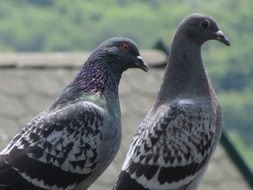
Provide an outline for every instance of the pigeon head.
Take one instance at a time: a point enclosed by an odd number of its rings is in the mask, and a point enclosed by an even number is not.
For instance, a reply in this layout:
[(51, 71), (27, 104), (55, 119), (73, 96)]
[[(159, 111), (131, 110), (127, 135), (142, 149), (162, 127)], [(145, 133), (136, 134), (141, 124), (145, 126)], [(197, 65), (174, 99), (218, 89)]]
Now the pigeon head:
[(193, 41), (201, 45), (206, 41), (211, 40), (217, 40), (223, 43), (228, 46), (230, 46), (230, 42), (219, 28), (215, 20), (211, 16), (197, 13), (193, 13), (195, 14), (192, 14), (187, 17), (180, 23), (179, 28), (181, 32), (186, 32), (187, 36)]
[(65, 99), (69, 101), (71, 99), (75, 99), (80, 96), (84, 94), (95, 94), (104, 95), (107, 97), (111, 97), (113, 98), (112, 94), (117, 95), (118, 91), (118, 87), (121, 77), (122, 73), (129, 68), (139, 68), (145, 71), (149, 70), (147, 66), (140, 55), (139, 50), (136, 44), (131, 40), (127, 38), (119, 37), (113, 37), (103, 42), (92, 52), (79, 72), (71, 84), (65, 89), (61, 99)]
[(139, 50), (136, 44), (131, 40), (127, 38), (119, 37), (114, 37), (105, 41), (96, 48), (95, 52), (97, 52), (107, 58), (107, 62), (115, 72), (122, 72), (128, 69), (129, 68), (139, 68), (147, 72), (148, 71), (148, 67), (144, 62), (141, 56), (140, 55)]

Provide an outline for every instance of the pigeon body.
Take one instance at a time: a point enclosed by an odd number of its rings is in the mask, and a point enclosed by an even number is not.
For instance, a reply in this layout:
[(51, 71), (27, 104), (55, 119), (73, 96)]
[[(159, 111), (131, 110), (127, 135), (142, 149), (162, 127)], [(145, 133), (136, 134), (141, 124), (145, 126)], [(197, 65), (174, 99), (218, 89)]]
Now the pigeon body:
[(147, 71), (148, 67), (144, 63), (139, 54), (139, 50), (134, 42), (126, 38), (121, 38), (111, 38), (99, 45), (90, 56), (72, 83), (67, 86), (62, 93), (51, 106), (28, 122), (20, 133), (17, 134), (0, 154), (0, 189), (5, 190), (38, 190), (42, 189), (59, 190), (86, 189), (98, 178), (111, 162), (117, 153), (121, 140), (121, 117), (119, 100), (118, 95), (118, 86), (122, 73), (129, 68), (140, 68)]
[(184, 19), (179, 25), (172, 44), (170, 54), (163, 81), (154, 106), (140, 125), (132, 141), (120, 174), (117, 182), (114, 187), (114, 190), (196, 190), (202, 177), (207, 168), (210, 159), (220, 138), (222, 130), (222, 112), (217, 97), (209, 79), (206, 74), (201, 57), (201, 46), (205, 41), (213, 39), (218, 40), (229, 46), (229, 42), (219, 29), (213, 18), (207, 15), (199, 14), (192, 14)]

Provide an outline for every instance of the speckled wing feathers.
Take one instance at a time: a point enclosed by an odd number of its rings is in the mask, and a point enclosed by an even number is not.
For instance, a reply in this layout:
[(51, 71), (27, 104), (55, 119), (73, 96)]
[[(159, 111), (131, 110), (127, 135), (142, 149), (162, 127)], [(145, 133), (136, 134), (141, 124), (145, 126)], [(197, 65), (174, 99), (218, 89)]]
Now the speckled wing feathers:
[[(80, 102), (68, 106), (54, 112), (54, 111), (49, 112), (47, 111), (43, 112), (26, 125), (23, 131), (19, 133), (5, 149), (1, 153), (6, 163), (10, 165), (25, 179), (35, 185), (42, 187), (52, 187), (52, 189), (56, 189), (69, 188), (82, 180), (94, 170), (98, 159), (98, 146), (102, 139), (100, 131), (104, 121), (105, 113), (99, 107), (92, 103)], [(57, 179), (62, 186), (50, 182), (54, 181), (57, 181)]]
[(161, 107), (159, 111), (157, 111), (155, 116), (148, 120), (144, 120), (137, 132), (132, 142), (124, 164), (122, 170), (126, 172), (139, 183), (146, 187), (153, 187), (152, 189), (170, 189), (177, 188), (188, 183), (198, 174), (202, 167), (208, 160), (211, 155), (211, 149), (214, 139), (215, 128), (211, 116), (204, 108), (197, 105), (192, 102), (175, 101), (168, 106)]

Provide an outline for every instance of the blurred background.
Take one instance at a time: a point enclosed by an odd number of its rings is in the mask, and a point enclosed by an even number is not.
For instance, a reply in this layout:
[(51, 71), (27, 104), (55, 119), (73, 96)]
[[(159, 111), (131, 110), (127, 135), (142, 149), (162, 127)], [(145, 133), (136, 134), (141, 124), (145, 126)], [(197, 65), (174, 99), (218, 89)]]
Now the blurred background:
[(194, 12), (206, 13), (212, 15), (217, 21), (220, 28), (231, 41), (231, 47), (227, 48), (223, 44), (212, 41), (205, 44), (203, 48), (203, 57), (207, 71), (212, 81), (219, 96), (223, 107), (225, 120), (224, 124), (233, 142), (253, 172), (253, 74), (253, 0), (203, 0), (199, 1), (191, 0), (110, 0), (103, 1), (97, 0), (90, 1), (86, 0), (7, 0), (0, 0), (0, 50), (1, 54), (7, 53), (30, 52), (78, 52), (89, 51), (95, 48), (99, 43), (112, 36), (125, 36), (131, 38), (138, 44), (141, 49), (152, 49), (159, 39), (165, 41), (169, 47), (179, 21), (187, 15)]

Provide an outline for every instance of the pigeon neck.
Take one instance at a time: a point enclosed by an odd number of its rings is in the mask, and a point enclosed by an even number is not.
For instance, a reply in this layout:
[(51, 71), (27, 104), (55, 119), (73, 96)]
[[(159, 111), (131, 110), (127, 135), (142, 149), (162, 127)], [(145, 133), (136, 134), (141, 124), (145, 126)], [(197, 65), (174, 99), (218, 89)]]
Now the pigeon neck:
[(165, 73), (162, 85), (157, 100), (160, 100), (156, 104), (160, 104), (169, 99), (172, 99), (178, 97), (184, 98), (196, 96), (209, 96), (209, 81), (207, 76), (202, 62), (201, 53), (201, 45), (195, 43), (189, 39), (185, 39), (176, 35), (172, 44), (171, 51)]
[(111, 96), (114, 94), (118, 94), (118, 87), (121, 76), (122, 73), (113, 73), (113, 72), (110, 68), (109, 64), (105, 63), (104, 63), (100, 65), (96, 63), (99, 66), (95, 67), (89, 67), (88, 65), (78, 74), (76, 78), (71, 85), (83, 94), (95, 94), (106, 97)]
[(110, 102), (112, 98), (115, 105), (119, 102), (118, 97), (118, 87), (119, 83), (122, 73), (118, 72), (119, 73), (114, 73), (110, 68), (109, 64), (105, 63), (105, 59), (104, 62), (100, 64), (87, 61), (87, 62), (83, 67), (76, 77), (73, 82), (66, 87), (62, 94), (56, 101), (53, 107), (63, 104), (67, 102), (72, 101), (83, 99), (95, 99), (97, 100), (102, 98), (107, 100)]

